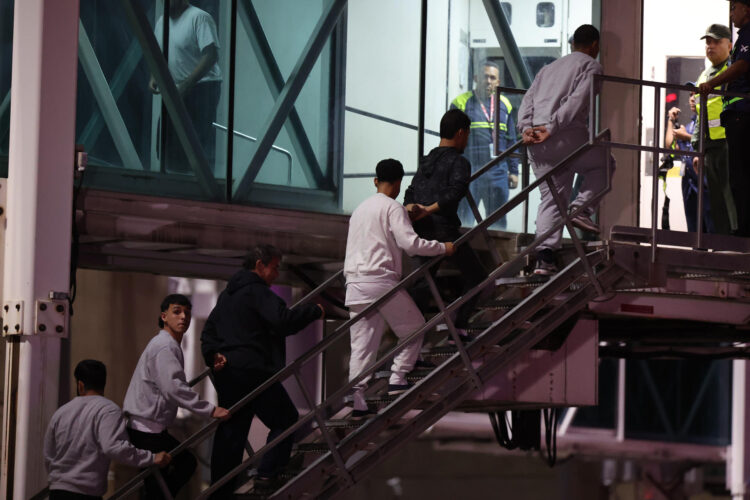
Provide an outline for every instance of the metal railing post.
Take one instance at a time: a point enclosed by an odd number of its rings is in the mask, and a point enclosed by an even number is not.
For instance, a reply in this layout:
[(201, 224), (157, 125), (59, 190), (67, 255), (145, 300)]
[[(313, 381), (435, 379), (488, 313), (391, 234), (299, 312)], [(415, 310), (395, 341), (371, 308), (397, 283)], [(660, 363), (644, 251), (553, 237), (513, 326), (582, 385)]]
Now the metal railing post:
[(707, 109), (708, 97), (704, 95), (700, 95), (699, 139), (698, 140), (698, 147), (700, 155), (698, 158), (698, 184), (697, 223), (696, 248), (703, 249), (703, 223), (704, 195), (705, 149), (705, 133), (707, 129)]
[[(567, 205), (560, 195), (558, 191), (553, 177), (548, 177), (547, 180), (548, 187), (556, 204), (564, 225), (567, 229), (573, 241), (576, 252), (581, 260), (584, 268), (588, 275), (591, 282), (600, 297), (604, 294), (604, 290), (596, 277), (593, 269), (588, 261), (585, 251), (581, 242), (577, 235), (568, 215)], [(583, 208), (575, 208), (574, 215), (582, 212)]]
[(173, 500), (173, 497), (160, 470), (157, 468), (155, 468), (153, 473), (159, 486), (161, 490), (165, 500)]
[[(652, 266), (656, 263), (657, 243), (658, 219), (658, 197), (659, 167), (659, 154), (654, 152), (652, 156), (652, 207), (651, 261)], [(661, 119), (660, 104), (660, 88), (654, 88), (654, 119), (653, 142), (654, 146), (660, 145), (660, 123)]]
[(440, 295), (431, 273), (426, 273), (425, 278), (427, 281), (434, 298), (437, 303), (450, 334), (460, 355), (466, 369), (470, 375), (477, 389), (481, 389), (483, 384), (480, 378), (472, 366), (472, 362), (466, 350), (454, 324), (449, 315), (445, 313), (446, 309), (445, 304)]
[(301, 391), (306, 402), (314, 413), (314, 417), (318, 424), (320, 430), (327, 444), (336, 464), (345, 477), (348, 484), (353, 484), (354, 480), (346, 466), (345, 462), (342, 457), (331, 434), (326, 425), (326, 421), (321, 412), (322, 407), (316, 404), (301, 379), (299, 372), (299, 367), (294, 372), (294, 377)]
[[(530, 180), (530, 168), (528, 156), (528, 147), (523, 145), (522, 152), (522, 161), (521, 184), (522, 190), (527, 188)], [(523, 233), (528, 234), (529, 218), (529, 202), (527, 197), (523, 203)]]

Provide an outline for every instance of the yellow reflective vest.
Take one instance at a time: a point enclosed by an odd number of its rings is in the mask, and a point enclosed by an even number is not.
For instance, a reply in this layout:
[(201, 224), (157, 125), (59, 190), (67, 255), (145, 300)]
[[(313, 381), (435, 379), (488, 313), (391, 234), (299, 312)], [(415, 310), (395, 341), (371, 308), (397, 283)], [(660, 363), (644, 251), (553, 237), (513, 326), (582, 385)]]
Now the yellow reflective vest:
[[(707, 103), (708, 126), (709, 136), (711, 140), (726, 139), (725, 131), (720, 122), (720, 115), (723, 110), (723, 105), (722, 96), (710, 94)], [(705, 82), (723, 72), (728, 68), (728, 60), (715, 74), (711, 75), (712, 67), (708, 68), (702, 72), (697, 82), (697, 86)], [(699, 99), (696, 99), (696, 111), (700, 118), (700, 106)], [(714, 89), (722, 90), (719, 85)]]

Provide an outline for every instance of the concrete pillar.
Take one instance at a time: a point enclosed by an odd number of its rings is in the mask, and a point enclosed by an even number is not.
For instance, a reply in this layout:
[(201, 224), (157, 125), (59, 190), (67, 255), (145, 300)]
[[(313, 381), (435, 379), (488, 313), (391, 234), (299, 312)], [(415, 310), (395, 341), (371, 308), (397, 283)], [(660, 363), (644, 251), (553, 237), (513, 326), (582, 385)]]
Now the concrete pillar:
[(25, 0), (15, 3), (11, 103), (6, 245), (3, 267), (3, 296), (5, 303), (22, 304), (11, 328), (18, 324), (23, 334), (8, 342), (8, 361), (16, 360), (17, 387), (5, 392), (5, 407), (16, 411), (6, 412), (3, 424), (3, 466), (0, 498), (27, 499), (47, 485), (47, 479), (42, 456), (43, 439), (47, 424), (59, 401), (60, 355), (61, 342), (53, 328), (40, 328), (34, 323), (39, 301), (48, 299), (51, 292), (68, 293), (71, 234), (79, 1), (75, 0)]

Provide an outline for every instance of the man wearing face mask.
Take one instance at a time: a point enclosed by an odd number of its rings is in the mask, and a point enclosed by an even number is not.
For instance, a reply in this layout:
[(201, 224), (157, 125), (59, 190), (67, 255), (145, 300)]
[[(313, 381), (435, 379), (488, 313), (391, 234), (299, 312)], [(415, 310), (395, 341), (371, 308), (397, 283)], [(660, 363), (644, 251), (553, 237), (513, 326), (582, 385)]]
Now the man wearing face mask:
[[(708, 183), (711, 212), (715, 232), (722, 234), (729, 234), (737, 230), (737, 216), (729, 178), (728, 153), (725, 129), (721, 125), (720, 115), (723, 109), (722, 97), (718, 95), (709, 95), (707, 101), (707, 122), (705, 126), (704, 145), (705, 150), (704, 171)], [(731, 48), (731, 33), (728, 27), (720, 24), (713, 24), (708, 27), (704, 36), (706, 55), (712, 65), (702, 72), (697, 82), (699, 85), (725, 72), (728, 68)], [(698, 150), (700, 124), (700, 101), (696, 100), (697, 119), (691, 141), (694, 149)], [(698, 158), (691, 160), (697, 171)]]
[[(500, 153), (516, 142), (515, 126), (511, 113), (513, 108), (509, 100), (501, 94), (499, 98), (499, 106), (496, 106), (496, 89), (500, 84), (500, 70), (498, 65), (491, 61), (484, 61), (479, 81), (475, 76), (475, 90), (463, 93), (452, 101), (449, 109), (459, 109), (468, 115), (471, 121), (471, 133), (464, 154), (471, 164), (473, 174), (490, 161), (494, 152), (493, 132), (496, 107), (499, 109), (499, 128), (498, 147)], [(488, 215), (507, 202), (510, 190), (518, 185), (518, 158), (510, 158), (493, 167), (470, 184), (470, 191), (478, 207), (481, 201)], [(463, 200), (459, 208), (459, 215), (464, 226), (473, 226), (476, 222), (467, 201)], [(506, 218), (502, 217), (492, 227), (499, 229), (506, 229)]]

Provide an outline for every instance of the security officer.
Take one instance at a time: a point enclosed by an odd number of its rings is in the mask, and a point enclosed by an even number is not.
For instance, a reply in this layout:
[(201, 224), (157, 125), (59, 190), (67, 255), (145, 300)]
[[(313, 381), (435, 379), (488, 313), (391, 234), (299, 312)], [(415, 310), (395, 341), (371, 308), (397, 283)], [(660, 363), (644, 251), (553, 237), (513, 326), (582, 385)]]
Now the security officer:
[[(473, 174), (492, 159), (493, 135), (496, 90), (500, 83), (500, 67), (492, 61), (483, 61), (482, 84), (475, 79), (475, 90), (463, 93), (452, 101), (450, 108), (460, 110), (467, 114), (471, 120), (471, 134), (464, 154), (471, 164)], [(508, 201), (509, 188), (515, 188), (518, 183), (518, 158), (512, 158), (495, 166), (470, 184), (470, 192), (478, 206), (482, 199), (487, 216)], [(511, 114), (512, 106), (509, 100), (500, 94), (499, 117), (500, 136), (499, 141), (499, 150), (503, 151), (516, 141), (515, 125)], [(459, 216), (464, 226), (474, 226), (475, 219), (467, 202), (463, 200), (459, 208)], [(506, 220), (504, 216), (494, 224), (493, 228), (506, 229)]]
[[(711, 213), (715, 232), (722, 234), (730, 234), (737, 229), (737, 216), (729, 178), (728, 155), (725, 130), (721, 125), (720, 116), (723, 109), (723, 98), (718, 95), (710, 95), (707, 102), (707, 123), (705, 128), (704, 145), (705, 151), (704, 170), (708, 184), (708, 193), (710, 201)], [(706, 55), (712, 65), (703, 71), (696, 82), (699, 85), (725, 72), (728, 68), (731, 48), (731, 30), (722, 24), (713, 24), (708, 27), (704, 36)], [(698, 150), (700, 124), (700, 102), (696, 101), (697, 118), (691, 141), (694, 150)], [(696, 170), (698, 161), (696, 156), (692, 162)]]
[[(721, 124), (725, 128), (729, 159), (729, 179), (737, 210), (737, 235), (750, 236), (750, 163), (750, 100), (736, 97), (725, 97), (724, 102), (724, 109), (721, 115)], [(731, 54), (731, 64), (728, 69), (707, 81), (700, 84), (699, 88), (701, 95), (707, 95), (716, 87), (727, 83), (727, 92), (750, 93), (750, 0), (730, 0), (730, 17), (733, 24), (740, 29)]]

